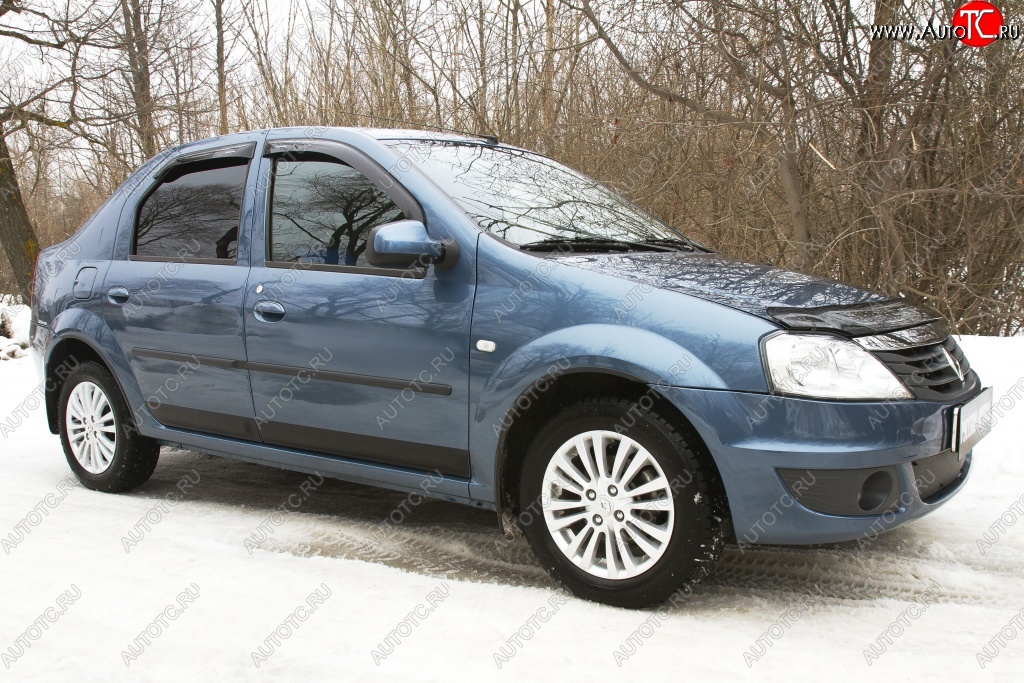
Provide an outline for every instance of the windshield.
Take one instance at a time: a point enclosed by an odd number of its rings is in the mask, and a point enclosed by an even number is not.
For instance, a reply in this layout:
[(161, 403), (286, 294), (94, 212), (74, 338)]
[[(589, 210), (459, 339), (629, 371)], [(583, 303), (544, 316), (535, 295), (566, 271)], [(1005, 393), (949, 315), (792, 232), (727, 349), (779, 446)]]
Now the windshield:
[(477, 144), (430, 141), (401, 141), (390, 144), (394, 151), (417, 167), (444, 190), (484, 231), (519, 246), (579, 240), (633, 243), (679, 242), (686, 239), (649, 213), (600, 183), (546, 157), (520, 150)]

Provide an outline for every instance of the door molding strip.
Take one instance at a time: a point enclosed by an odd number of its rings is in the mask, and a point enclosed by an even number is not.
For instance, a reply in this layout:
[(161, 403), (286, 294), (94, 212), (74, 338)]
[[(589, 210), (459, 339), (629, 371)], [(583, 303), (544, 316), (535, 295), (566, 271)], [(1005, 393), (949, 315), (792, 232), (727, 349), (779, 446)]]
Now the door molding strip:
[(252, 371), (293, 376), (305, 376), (320, 380), (400, 390), (408, 389), (417, 392), (445, 396), (452, 394), (452, 387), (444, 384), (357, 374), (300, 367), (296, 367), (186, 354), (143, 348), (134, 348), (131, 353), (138, 358), (149, 358), (224, 368), (245, 369)]

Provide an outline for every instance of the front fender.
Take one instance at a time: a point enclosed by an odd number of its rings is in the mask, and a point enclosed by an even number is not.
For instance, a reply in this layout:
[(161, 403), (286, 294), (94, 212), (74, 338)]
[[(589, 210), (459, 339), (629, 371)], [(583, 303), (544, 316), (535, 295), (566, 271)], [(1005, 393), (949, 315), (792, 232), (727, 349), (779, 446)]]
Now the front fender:
[(561, 329), (542, 336), (517, 349), (496, 367), (474, 396), (475, 409), (472, 415), (470, 433), (474, 498), (497, 503), (496, 485), (499, 480), (500, 452), (505, 435), (522, 401), (532, 402), (531, 394), (545, 391), (559, 376), (579, 372), (593, 372), (614, 375), (649, 385), (719, 389), (726, 388), (725, 382), (693, 353), (671, 340), (646, 330), (610, 324), (585, 324)]
[(584, 324), (561, 329), (542, 336), (519, 348), (498, 365), (483, 387), (483, 396), (502, 392), (511, 386), (530, 386), (554, 360), (568, 361), (570, 367), (591, 369), (629, 376), (645, 383), (696, 388), (726, 388), (724, 381), (702, 361), (689, 351), (675, 342), (647, 330), (611, 324)]

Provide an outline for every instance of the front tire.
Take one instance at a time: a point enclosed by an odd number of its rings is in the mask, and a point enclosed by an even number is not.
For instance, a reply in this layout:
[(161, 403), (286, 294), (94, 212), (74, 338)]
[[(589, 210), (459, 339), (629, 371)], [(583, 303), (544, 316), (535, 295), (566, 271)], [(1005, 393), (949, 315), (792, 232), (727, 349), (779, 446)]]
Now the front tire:
[(634, 403), (623, 399), (609, 397), (580, 400), (553, 417), (538, 433), (527, 454), (520, 486), (520, 518), (531, 546), (544, 568), (579, 597), (622, 607), (639, 608), (662, 602), (676, 591), (705, 577), (718, 560), (723, 542), (722, 521), (691, 444), (673, 424), (653, 410), (640, 411)]
[(147, 481), (155, 469), (159, 454), (159, 445), (154, 441), (139, 434), (125, 400), (112, 374), (101, 364), (89, 360), (79, 364), (68, 376), (62, 388), (59, 401), (60, 438), (69, 465), (81, 483), (88, 488), (111, 493), (132, 490)]

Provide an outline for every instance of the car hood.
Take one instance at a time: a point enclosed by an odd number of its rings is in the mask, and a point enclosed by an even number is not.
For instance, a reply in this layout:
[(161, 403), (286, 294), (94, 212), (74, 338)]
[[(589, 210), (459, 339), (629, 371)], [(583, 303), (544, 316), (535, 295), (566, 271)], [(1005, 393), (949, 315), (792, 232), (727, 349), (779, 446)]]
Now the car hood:
[(771, 321), (789, 329), (834, 331), (853, 336), (887, 332), (911, 327), (941, 319), (935, 313), (880, 294), (837, 282), (765, 265), (747, 263), (711, 253), (669, 252), (665, 253), (631, 252), (612, 254), (570, 254), (558, 257), (560, 262), (604, 274), (631, 280), (650, 287), (687, 294), (734, 308)]

